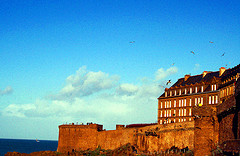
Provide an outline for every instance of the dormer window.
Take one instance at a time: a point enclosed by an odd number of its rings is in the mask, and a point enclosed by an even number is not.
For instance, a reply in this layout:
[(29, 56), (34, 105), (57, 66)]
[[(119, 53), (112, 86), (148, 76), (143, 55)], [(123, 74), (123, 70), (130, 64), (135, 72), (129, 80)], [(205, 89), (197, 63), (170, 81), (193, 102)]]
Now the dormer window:
[(185, 87), (185, 94), (187, 94), (187, 89)]
[(172, 96), (172, 91), (170, 91), (170, 96)]
[(176, 97), (177, 93), (175, 89), (174, 93), (175, 92), (174, 94)]
[(179, 95), (181, 95), (181, 88), (179, 91)]
[(167, 97), (167, 92), (165, 92), (165, 97)]
[(201, 87), (201, 92), (203, 92), (203, 88), (204, 89), (202, 85)]
[(197, 93), (197, 87), (195, 87), (195, 93)]
[(192, 88), (190, 88), (190, 94), (192, 94)]
[(217, 87), (215, 83), (214, 88), (214, 90), (217, 90)]

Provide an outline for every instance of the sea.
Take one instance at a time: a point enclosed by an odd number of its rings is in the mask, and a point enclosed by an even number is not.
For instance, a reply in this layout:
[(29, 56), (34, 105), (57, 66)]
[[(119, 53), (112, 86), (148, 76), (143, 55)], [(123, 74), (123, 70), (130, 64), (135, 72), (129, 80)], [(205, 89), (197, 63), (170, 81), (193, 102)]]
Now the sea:
[(57, 151), (58, 141), (41, 140), (35, 141), (37, 140), (33, 140), (15, 139), (0, 139), (0, 156), (4, 156), (7, 152), (13, 152), (28, 153), (28, 154), (33, 152), (42, 151)]

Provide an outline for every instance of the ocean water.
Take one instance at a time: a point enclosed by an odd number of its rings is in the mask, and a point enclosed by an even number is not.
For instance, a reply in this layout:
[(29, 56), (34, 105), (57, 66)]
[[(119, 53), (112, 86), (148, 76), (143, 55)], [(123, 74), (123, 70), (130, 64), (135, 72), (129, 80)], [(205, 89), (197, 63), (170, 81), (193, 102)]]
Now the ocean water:
[(0, 139), (0, 156), (4, 156), (7, 152), (12, 152), (14, 151), (22, 153), (30, 153), (38, 151), (45, 151), (49, 150), (51, 151), (55, 151), (57, 150), (58, 142), (59, 141), (38, 140), (40, 141), (38, 143), (36, 140), (32, 140), (16, 139)]

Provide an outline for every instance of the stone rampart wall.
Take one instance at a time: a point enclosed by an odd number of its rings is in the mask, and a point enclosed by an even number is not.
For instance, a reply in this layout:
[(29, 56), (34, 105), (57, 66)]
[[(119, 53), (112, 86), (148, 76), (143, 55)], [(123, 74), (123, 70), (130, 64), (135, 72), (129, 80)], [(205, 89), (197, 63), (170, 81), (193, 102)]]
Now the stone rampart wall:
[(174, 123), (162, 125), (157, 125), (149, 126), (138, 128), (125, 128), (116, 130), (102, 131), (98, 131), (94, 128), (89, 128), (86, 124), (85, 126), (69, 125), (63, 125), (59, 126), (59, 133), (58, 152), (65, 152), (72, 151), (73, 149), (78, 151), (81, 150), (91, 149), (95, 149), (99, 146), (103, 149), (115, 149), (125, 144), (129, 143), (137, 147), (139, 150), (152, 152), (157, 151), (161, 151), (169, 149), (174, 145), (179, 148), (183, 148), (187, 146), (192, 150), (194, 146), (194, 121), (189, 122), (179, 123)]

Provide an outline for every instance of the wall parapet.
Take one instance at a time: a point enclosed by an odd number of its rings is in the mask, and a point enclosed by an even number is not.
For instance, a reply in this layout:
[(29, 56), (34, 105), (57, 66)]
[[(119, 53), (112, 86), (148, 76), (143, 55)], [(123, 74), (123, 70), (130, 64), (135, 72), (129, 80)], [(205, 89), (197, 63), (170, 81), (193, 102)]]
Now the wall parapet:
[(102, 131), (103, 129), (103, 125), (95, 124), (90, 124), (86, 125), (80, 124), (81, 125), (69, 124), (62, 124), (64, 125), (59, 125), (59, 128), (75, 128), (90, 129), (94, 129), (98, 131)]

